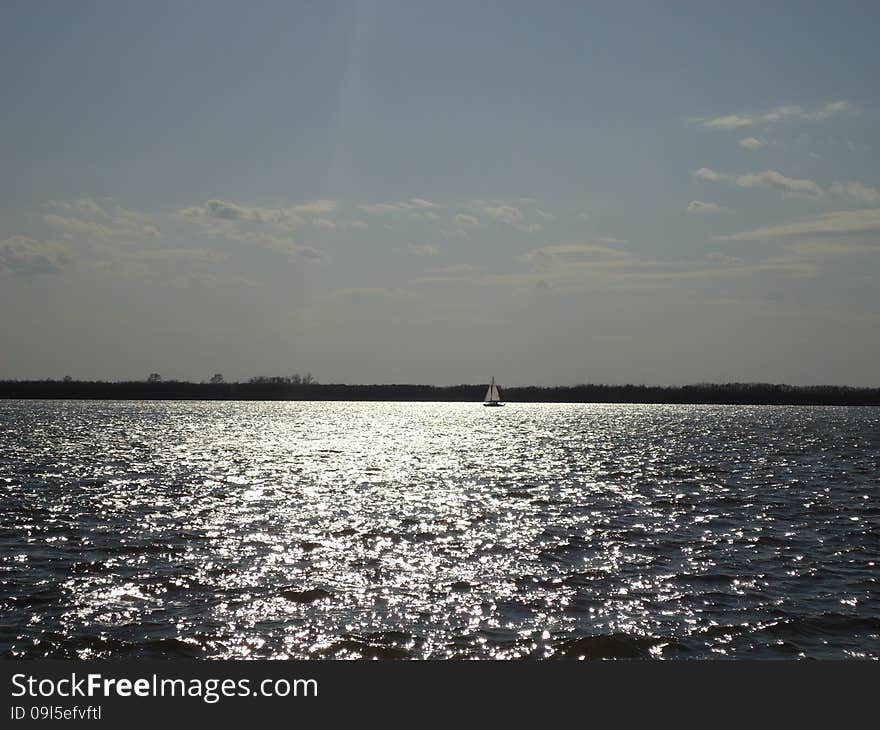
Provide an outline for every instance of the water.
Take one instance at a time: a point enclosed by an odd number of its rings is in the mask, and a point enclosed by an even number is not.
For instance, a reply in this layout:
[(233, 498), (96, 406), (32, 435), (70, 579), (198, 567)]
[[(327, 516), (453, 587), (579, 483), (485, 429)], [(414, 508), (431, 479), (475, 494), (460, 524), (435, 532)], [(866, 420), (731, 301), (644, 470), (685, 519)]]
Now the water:
[(880, 657), (880, 490), (880, 408), (508, 404), (504, 409), (450, 403), (120, 402), (0, 401), (0, 657), (272, 658), (821, 658)]

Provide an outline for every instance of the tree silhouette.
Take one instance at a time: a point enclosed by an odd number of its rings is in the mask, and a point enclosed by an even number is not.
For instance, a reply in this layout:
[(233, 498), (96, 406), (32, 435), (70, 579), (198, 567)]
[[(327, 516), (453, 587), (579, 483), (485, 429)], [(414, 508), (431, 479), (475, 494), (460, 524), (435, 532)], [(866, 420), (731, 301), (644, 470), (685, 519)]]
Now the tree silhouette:
[(224, 383), (224, 377), (222, 373), (216, 373), (211, 377), (210, 382), (212, 384), (220, 384)]
[(152, 373), (148, 376), (147, 383), (157, 383), (161, 382), (162, 378), (159, 373)]

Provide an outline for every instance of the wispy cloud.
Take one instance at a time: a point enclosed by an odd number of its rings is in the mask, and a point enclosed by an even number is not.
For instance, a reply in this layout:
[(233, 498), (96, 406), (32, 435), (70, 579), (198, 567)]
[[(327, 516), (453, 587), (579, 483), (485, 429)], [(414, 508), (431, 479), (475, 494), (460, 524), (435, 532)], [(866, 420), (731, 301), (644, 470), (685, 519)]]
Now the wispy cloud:
[(324, 260), (325, 255), (321, 250), (311, 246), (300, 244), (287, 236), (265, 231), (242, 230), (236, 223), (218, 221), (213, 225), (204, 229), (204, 234), (233, 241), (262, 246), (287, 254), (291, 257), (302, 257), (314, 261)]
[(126, 257), (133, 260), (154, 261), (189, 261), (215, 264), (225, 262), (229, 257), (225, 254), (211, 249), (201, 248), (164, 248), (162, 249), (146, 249), (129, 253)]
[(436, 256), (440, 253), (436, 247), (429, 244), (408, 244), (408, 250), (413, 255), (422, 257), (431, 256)]
[(738, 186), (748, 188), (766, 185), (782, 190), (787, 197), (801, 196), (806, 197), (820, 197), (822, 192), (818, 185), (812, 180), (790, 178), (775, 170), (767, 170), (759, 173), (753, 173), (737, 176), (735, 181)]
[(326, 220), (326, 216), (335, 211), (337, 207), (336, 201), (322, 200), (284, 207), (270, 208), (212, 199), (202, 204), (182, 209), (178, 212), (182, 217), (198, 222), (202, 222), (215, 220), (254, 224), (270, 224), (285, 228), (293, 228), (310, 221)]
[(772, 123), (790, 120), (806, 120), (810, 121), (823, 120), (842, 113), (855, 111), (855, 107), (850, 101), (842, 100), (826, 104), (820, 108), (809, 110), (797, 105), (779, 106), (760, 116), (763, 121)]
[(727, 180), (731, 177), (726, 174), (715, 171), (709, 168), (704, 167), (694, 171), (692, 174), (697, 178), (714, 182)]
[(22, 235), (14, 235), (0, 241), (0, 270), (8, 270), (18, 274), (55, 273), (71, 262), (69, 251), (62, 245), (35, 240)]
[(161, 237), (160, 231), (152, 222), (151, 218), (145, 214), (129, 210), (117, 205), (101, 205), (91, 198), (83, 198), (71, 203), (60, 201), (49, 201), (45, 207), (61, 210), (73, 215), (46, 214), (43, 219), (51, 225), (60, 229), (68, 236), (82, 236), (107, 240), (114, 239), (156, 239)]
[(455, 218), (455, 222), (461, 225), (479, 225), (479, 219), (475, 216), (464, 214), (458, 214)]
[(559, 261), (579, 259), (593, 259), (618, 260), (632, 257), (632, 253), (605, 246), (601, 246), (587, 243), (579, 244), (565, 244), (542, 247), (528, 252), (521, 257), (525, 261), (540, 263), (545, 263), (549, 261)]
[(366, 203), (357, 205), (358, 208), (369, 215), (384, 215), (405, 212), (421, 212), (432, 211), (441, 207), (438, 203), (424, 199), (418, 198), (413, 198), (407, 201), (387, 203), (374, 203), (370, 204)]
[(46, 204), (47, 207), (59, 209), (67, 211), (78, 211), (95, 215), (108, 216), (105, 210), (92, 198), (83, 198), (74, 202), (54, 201), (48, 201)]
[(326, 200), (316, 200), (318, 201), (309, 202), (291, 206), (287, 209), (295, 214), (304, 216), (311, 215), (329, 215), (337, 210), (338, 204), (336, 201)]
[(837, 257), (858, 254), (880, 254), (880, 244), (867, 244), (837, 239), (829, 240), (809, 240), (790, 243), (783, 246), (786, 250), (802, 256), (811, 257)]
[(713, 202), (706, 202), (694, 200), (687, 205), (687, 212), (691, 214), (698, 214), (717, 213), (721, 211), (721, 206)]
[(498, 206), (487, 205), (482, 208), (482, 212), (496, 220), (511, 225), (518, 225), (523, 221), (524, 217), (520, 208), (512, 205), (496, 205)]
[(829, 190), (832, 194), (849, 197), (862, 202), (875, 205), (880, 204), (880, 189), (869, 187), (857, 182), (850, 182), (845, 184), (837, 183), (832, 184)]
[(706, 259), (711, 262), (723, 266), (737, 266), (743, 263), (742, 259), (724, 254), (720, 252), (711, 252), (706, 255)]
[(327, 299), (398, 299), (410, 297), (413, 294), (408, 290), (398, 287), (353, 287), (349, 288), (343, 288), (334, 290), (328, 295)]
[(748, 173), (740, 175), (732, 175), (707, 168), (701, 168), (691, 173), (697, 178), (713, 182), (728, 181), (734, 181), (739, 187), (750, 188), (761, 186), (768, 186), (782, 190), (787, 197), (793, 197), (797, 196), (819, 198), (822, 194), (822, 190), (813, 180), (791, 178), (775, 170), (767, 170), (756, 173)]
[(854, 235), (880, 232), (880, 207), (853, 211), (831, 212), (805, 220), (780, 225), (765, 227), (739, 233), (714, 236), (714, 240), (765, 240), (798, 236), (829, 236)]
[(88, 221), (73, 217), (61, 216), (54, 214), (48, 214), (44, 216), (44, 220), (51, 225), (60, 229), (66, 233), (72, 235), (82, 235), (103, 238), (110, 238), (114, 236), (116, 232), (110, 228), (102, 224), (92, 221)]
[(766, 146), (766, 142), (764, 140), (751, 136), (739, 140), (738, 144), (747, 149), (754, 151), (762, 148)]
[(506, 203), (504, 204), (483, 204), (479, 207), (479, 211), (486, 216), (496, 221), (510, 226), (527, 233), (535, 233), (540, 232), (543, 228), (541, 224), (537, 223), (528, 223), (521, 206)]
[(736, 129), (751, 126), (754, 122), (752, 115), (735, 114), (720, 117), (703, 121), (702, 126), (710, 128), (726, 130)]
[(738, 113), (707, 119), (698, 120), (701, 126), (713, 129), (728, 130), (734, 130), (752, 126), (760, 122), (771, 124), (797, 120), (810, 121), (824, 120), (839, 114), (855, 111), (855, 107), (850, 101), (840, 100), (826, 104), (820, 108), (808, 109), (798, 105), (781, 105), (762, 113)]

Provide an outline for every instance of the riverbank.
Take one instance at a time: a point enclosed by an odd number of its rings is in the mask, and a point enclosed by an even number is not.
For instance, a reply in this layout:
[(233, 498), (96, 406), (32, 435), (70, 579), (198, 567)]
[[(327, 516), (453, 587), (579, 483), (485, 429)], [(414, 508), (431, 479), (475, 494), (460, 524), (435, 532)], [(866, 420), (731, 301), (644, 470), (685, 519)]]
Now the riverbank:
[[(289, 400), (362, 401), (442, 401), (455, 402), (482, 401), (486, 385), (439, 386), (406, 384), (376, 385), (270, 383), (264, 382), (222, 383), (200, 383), (177, 381), (152, 382), (56, 381), (0, 381), (0, 399), (195, 400)], [(591, 403), (630, 403), (772, 405), (880, 405), (880, 388), (858, 388), (843, 386), (795, 386), (780, 384), (700, 384), (668, 387), (633, 385), (587, 385), (548, 387), (527, 386), (506, 388), (501, 394), (505, 402)]]

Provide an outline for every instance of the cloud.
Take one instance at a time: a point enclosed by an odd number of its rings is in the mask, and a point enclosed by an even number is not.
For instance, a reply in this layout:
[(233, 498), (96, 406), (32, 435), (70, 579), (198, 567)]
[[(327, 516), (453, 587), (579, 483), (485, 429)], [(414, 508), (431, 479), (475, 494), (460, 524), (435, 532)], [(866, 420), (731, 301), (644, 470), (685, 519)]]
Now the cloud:
[(241, 205), (233, 202), (227, 202), (215, 199), (207, 201), (204, 205), (191, 207), (181, 210), (180, 214), (187, 218), (196, 219), (210, 218), (230, 221), (256, 223), (285, 223), (289, 217), (283, 209), (275, 209)]
[(446, 274), (476, 274), (484, 270), (484, 267), (465, 263), (463, 264), (457, 264), (444, 267), (437, 270), (437, 273)]
[[(786, 176), (777, 170), (765, 170), (761, 172), (751, 172), (744, 175), (731, 175), (711, 170), (707, 166), (693, 172), (694, 177), (715, 182), (726, 180), (731, 180), (742, 188), (751, 188), (765, 186), (773, 187), (783, 192), (787, 198), (799, 197), (818, 198), (822, 196), (822, 189), (815, 182)], [(864, 195), (869, 194), (870, 189), (860, 185), (859, 191)], [(838, 192), (843, 190), (842, 186)]]
[(97, 202), (90, 198), (83, 198), (72, 203), (61, 201), (48, 201), (46, 204), (47, 207), (56, 208), (68, 211), (80, 211), (80, 212), (109, 217), (107, 213)]
[(354, 298), (359, 299), (363, 298), (394, 299), (405, 298), (411, 296), (410, 292), (404, 289), (396, 287), (355, 287), (332, 290), (328, 298), (333, 299), (345, 299)]
[(516, 225), (522, 222), (523, 218), (522, 211), (517, 207), (510, 205), (501, 205), (497, 206), (483, 206), (482, 211), (488, 216), (498, 221), (511, 225)]
[(591, 244), (562, 244), (535, 249), (525, 254), (521, 258), (527, 261), (539, 263), (553, 261), (580, 259), (603, 259), (608, 260), (629, 258), (633, 255), (628, 252), (604, 246), (599, 246)]
[[(292, 228), (309, 221), (309, 216), (325, 216), (336, 210), (338, 204), (334, 201), (322, 200), (281, 208), (270, 208), (212, 199), (203, 204), (179, 210), (179, 215), (194, 221), (207, 221), (216, 220), (240, 223), (269, 224), (281, 227)], [(316, 220), (325, 220), (324, 217)]]
[(775, 170), (768, 170), (756, 173), (749, 173), (737, 176), (721, 173), (708, 168), (700, 168), (692, 173), (695, 177), (713, 182), (733, 180), (740, 187), (749, 188), (767, 185), (782, 190), (786, 197), (792, 197), (799, 196), (817, 198), (823, 195), (821, 188), (813, 180), (790, 178)]
[(510, 204), (502, 204), (498, 205), (483, 205), (480, 209), (482, 213), (497, 221), (511, 226), (524, 232), (531, 233), (535, 233), (542, 230), (541, 224), (535, 223), (526, 223), (524, 215), (521, 208)]
[(320, 250), (311, 246), (299, 244), (291, 240), (286, 238), (264, 233), (243, 232), (240, 236), (230, 236), (233, 240), (237, 240), (265, 245), (271, 248), (288, 254), (292, 257), (302, 257), (314, 261), (318, 261), (322, 260), (327, 256)]
[(60, 201), (48, 201), (47, 207), (59, 209), (72, 213), (77, 213), (84, 217), (65, 216), (50, 214), (43, 217), (46, 222), (61, 229), (69, 236), (85, 236), (94, 238), (109, 239), (131, 238), (138, 239), (154, 239), (162, 237), (159, 229), (153, 225), (149, 216), (116, 205), (112, 207), (103, 207), (90, 198), (83, 198), (71, 203)]
[(845, 100), (841, 100), (833, 103), (827, 104), (822, 112), (818, 113), (820, 118), (825, 118), (834, 114), (852, 111), (856, 108), (849, 102)]
[(38, 241), (24, 236), (15, 235), (0, 241), (0, 270), (8, 270), (19, 274), (52, 273), (58, 272), (66, 265), (70, 263), (70, 256), (68, 250), (63, 246), (51, 243)]
[(338, 205), (336, 201), (326, 200), (319, 200), (311, 202), (295, 205), (287, 209), (297, 215), (327, 215), (336, 211)]
[(842, 100), (829, 103), (817, 109), (809, 111), (798, 105), (780, 106), (760, 116), (763, 121), (772, 123), (790, 120), (805, 120), (809, 121), (824, 120), (841, 113), (855, 111), (855, 106), (846, 100)]
[(739, 140), (738, 144), (743, 147), (752, 151), (760, 149), (766, 146), (766, 142), (758, 138), (749, 136), (743, 139)]
[(350, 225), (351, 229), (362, 230), (367, 230), (369, 227), (368, 223), (362, 220), (354, 220)]
[(471, 238), (467, 231), (464, 228), (460, 227), (453, 229), (449, 229), (443, 228), (439, 229), (438, 234), (443, 238), (447, 240), (471, 240)]
[(707, 260), (713, 263), (724, 266), (735, 266), (740, 265), (744, 262), (741, 259), (718, 252), (712, 252), (706, 255)]
[(694, 200), (689, 203), (687, 207), (687, 212), (691, 214), (697, 214), (716, 213), (721, 211), (721, 206), (713, 202), (705, 202)]
[(188, 249), (180, 248), (174, 249), (167, 248), (163, 249), (147, 249), (130, 253), (127, 258), (136, 260), (153, 261), (190, 261), (216, 264), (227, 260), (228, 256), (223, 253), (209, 249), (201, 248)]
[(783, 190), (787, 197), (799, 196), (812, 197), (820, 197), (822, 192), (818, 185), (811, 180), (790, 178), (774, 170), (768, 170), (761, 172), (737, 176), (735, 181), (738, 186), (748, 188), (767, 185)]
[(752, 116), (748, 115), (735, 114), (716, 118), (708, 120), (702, 122), (702, 126), (716, 129), (729, 130), (743, 127), (750, 126), (754, 123)]
[(766, 122), (779, 122), (793, 118), (799, 118), (803, 117), (804, 112), (801, 106), (789, 105), (787, 106), (779, 106), (768, 112), (762, 115), (761, 119)]
[(795, 243), (787, 244), (783, 247), (787, 250), (803, 256), (828, 257), (832, 256), (836, 257), (844, 255), (868, 253), (876, 254), (880, 253), (880, 245), (872, 245), (833, 240), (826, 240), (799, 241)]
[(93, 236), (101, 238), (113, 238), (117, 232), (102, 224), (92, 221), (87, 221), (76, 218), (49, 214), (44, 216), (45, 221), (71, 235), (78, 235)]
[(361, 204), (356, 207), (370, 215), (384, 215), (405, 212), (424, 212), (439, 208), (439, 205), (431, 201), (418, 198), (414, 198), (407, 201), (388, 203)]
[(807, 110), (798, 105), (781, 105), (761, 114), (747, 113), (737, 113), (710, 119), (698, 120), (701, 125), (708, 128), (726, 130), (733, 130), (751, 126), (760, 121), (771, 124), (794, 120), (814, 121), (827, 119), (838, 114), (855, 111), (855, 105), (845, 100), (832, 102), (813, 110)]
[(264, 284), (244, 277), (232, 276), (226, 276), (220, 277), (211, 273), (201, 272), (196, 272), (183, 277), (172, 279), (171, 283), (179, 287), (185, 286), (194, 289), (213, 288), (230, 285), (248, 288), (262, 288)]
[(458, 214), (455, 218), (455, 222), (461, 225), (479, 225), (479, 219), (475, 216), (464, 214)]
[(695, 177), (714, 182), (727, 180), (731, 176), (717, 172), (709, 168), (704, 167), (697, 170), (692, 173)]
[(363, 204), (356, 206), (360, 209), (368, 214), (373, 215), (385, 214), (398, 212), (402, 209), (399, 204), (389, 203), (379, 203), (377, 204)]
[(862, 202), (875, 205), (880, 204), (880, 189), (869, 187), (857, 182), (851, 182), (846, 184), (836, 183), (832, 184), (830, 188), (830, 192), (836, 195), (846, 196)]
[(299, 244), (286, 236), (264, 231), (242, 230), (233, 223), (218, 223), (206, 231), (211, 235), (221, 237), (229, 240), (260, 245), (285, 253), (291, 257), (303, 257), (314, 261), (318, 261), (326, 258), (325, 254), (320, 250), (311, 246)]
[(854, 235), (870, 233), (880, 233), (880, 208), (845, 211), (828, 213), (802, 221), (774, 226), (766, 227), (729, 235), (713, 236), (714, 240), (763, 240), (799, 236), (827, 236)]
[(422, 257), (427, 256), (436, 256), (440, 253), (437, 248), (429, 244), (415, 245), (417, 244), (408, 244), (408, 249), (411, 254)]

